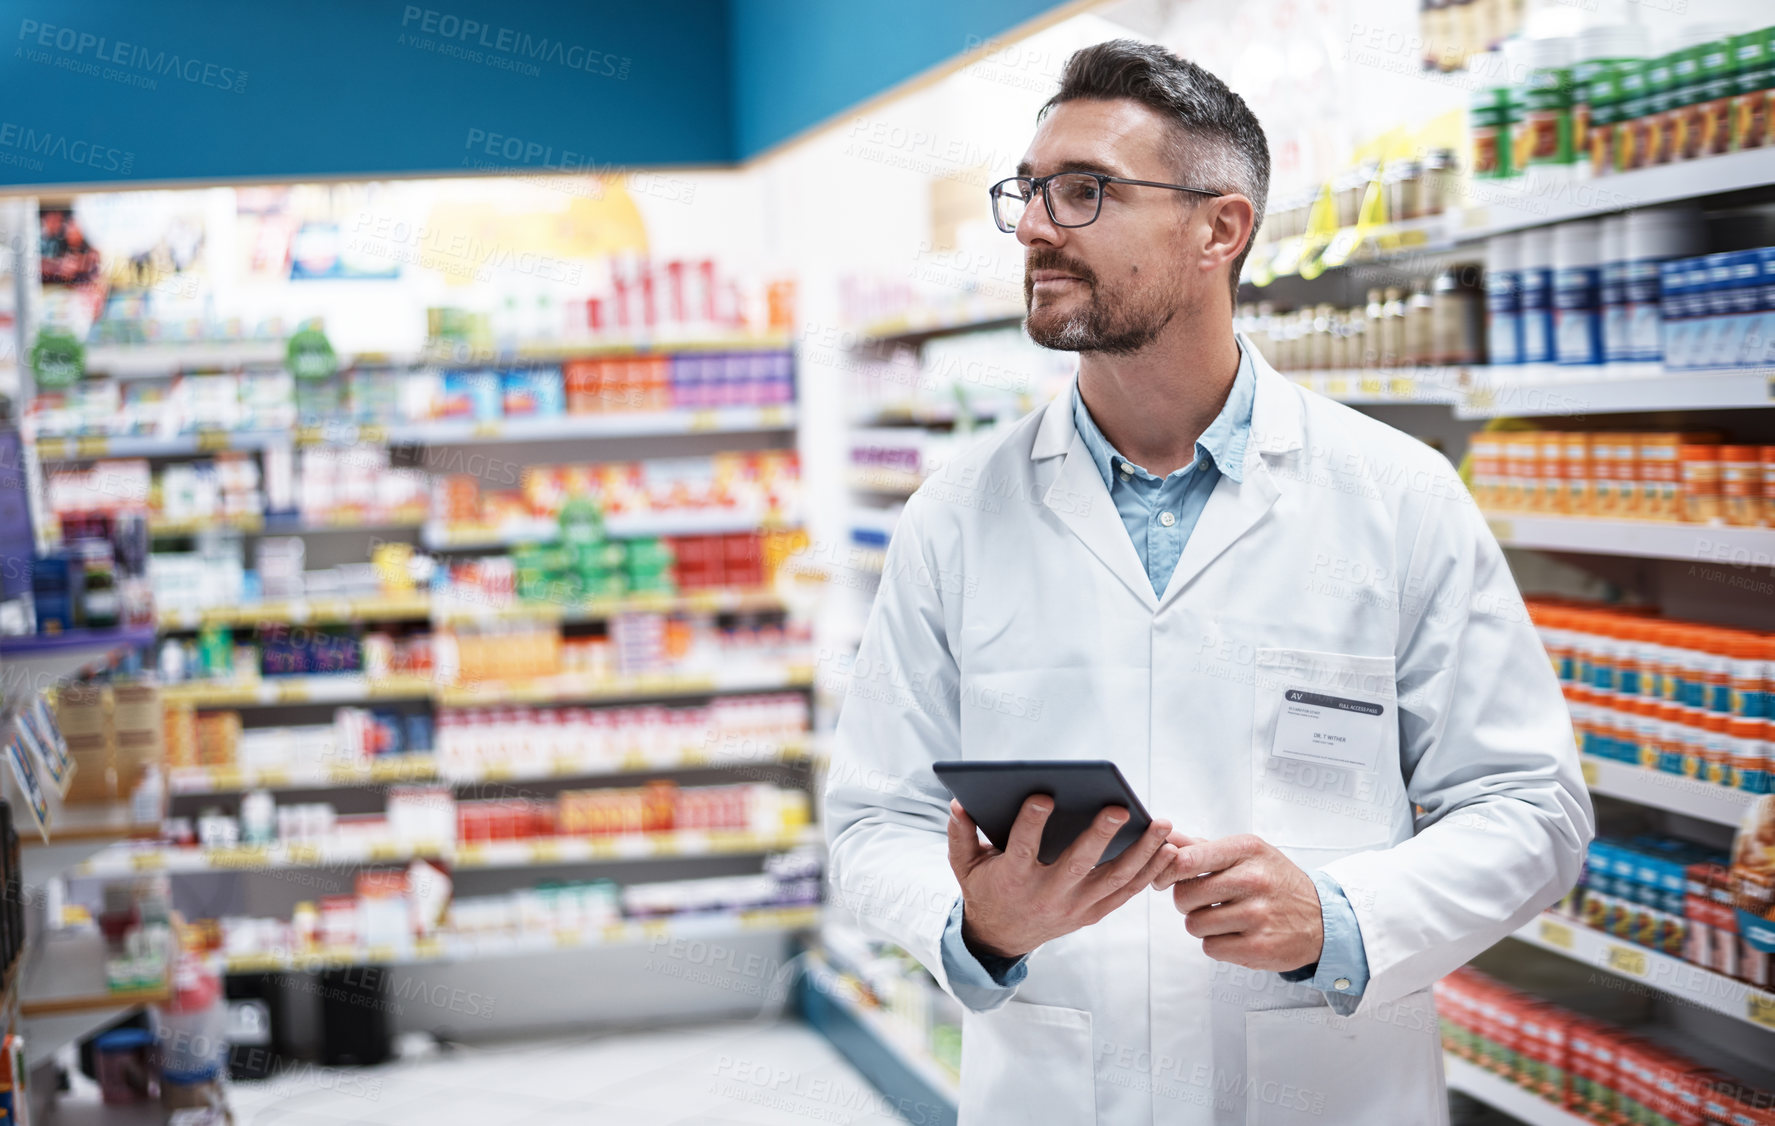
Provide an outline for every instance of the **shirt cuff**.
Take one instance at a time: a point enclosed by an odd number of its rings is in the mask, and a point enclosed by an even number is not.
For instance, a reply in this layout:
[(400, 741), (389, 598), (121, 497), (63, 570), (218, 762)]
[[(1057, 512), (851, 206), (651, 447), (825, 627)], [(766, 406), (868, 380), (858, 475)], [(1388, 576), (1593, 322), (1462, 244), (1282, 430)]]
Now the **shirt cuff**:
[(1326, 995), (1330, 1007), (1341, 1016), (1355, 1012), (1369, 979), (1368, 962), (1356, 915), (1345, 892), (1335, 878), (1321, 871), (1309, 872), (1321, 902), (1324, 937), (1320, 959), (1313, 964), (1279, 975), (1289, 982), (1305, 982)]
[(954, 995), (970, 1010), (982, 1012), (998, 1008), (1012, 997), (1027, 975), (1027, 956), (1013, 959), (986, 954), (977, 955), (967, 947), (962, 933), (963, 899), (957, 896), (940, 944), (944, 970)]

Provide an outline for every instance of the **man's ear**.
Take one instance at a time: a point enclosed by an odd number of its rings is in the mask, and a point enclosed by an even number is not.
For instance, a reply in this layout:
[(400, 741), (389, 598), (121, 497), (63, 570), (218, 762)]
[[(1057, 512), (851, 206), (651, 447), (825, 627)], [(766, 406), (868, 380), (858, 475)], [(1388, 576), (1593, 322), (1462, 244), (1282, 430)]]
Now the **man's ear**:
[(1205, 200), (1203, 219), (1208, 229), (1208, 237), (1203, 247), (1199, 264), (1205, 272), (1216, 272), (1231, 265), (1244, 250), (1251, 237), (1255, 221), (1255, 207), (1246, 195), (1234, 193)]

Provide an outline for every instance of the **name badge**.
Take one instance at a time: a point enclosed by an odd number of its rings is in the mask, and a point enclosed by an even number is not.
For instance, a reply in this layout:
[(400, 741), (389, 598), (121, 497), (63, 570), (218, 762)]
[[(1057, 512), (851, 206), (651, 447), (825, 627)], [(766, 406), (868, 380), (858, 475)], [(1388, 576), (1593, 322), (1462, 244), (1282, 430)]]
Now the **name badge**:
[(1383, 704), (1287, 688), (1279, 713), (1272, 751), (1276, 756), (1367, 771), (1375, 770), (1384, 740), (1387, 707)]

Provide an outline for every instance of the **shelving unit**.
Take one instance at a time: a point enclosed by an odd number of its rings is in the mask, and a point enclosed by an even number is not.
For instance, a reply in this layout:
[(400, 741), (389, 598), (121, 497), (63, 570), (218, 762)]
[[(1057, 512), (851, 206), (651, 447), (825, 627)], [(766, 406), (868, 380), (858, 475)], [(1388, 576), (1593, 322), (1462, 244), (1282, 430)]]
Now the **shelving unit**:
[(1476, 419), (1665, 411), (1763, 408), (1775, 406), (1775, 387), (1769, 371), (1732, 369), (1667, 372), (1661, 364), (1611, 366), (1600, 371), (1553, 365), (1525, 365), (1509, 369), (1473, 368), (1471, 385), (1456, 402), (1456, 418)]
[(897, 1106), (920, 1109), (922, 1121), (952, 1125), (956, 1120), (960, 1091), (958, 1078), (922, 1049), (906, 1042), (891, 1023), (848, 988), (825, 960), (817, 954), (810, 954), (799, 984), (799, 1006), (805, 1018), (828, 1037), (845, 1057)]
[(1445, 1053), (1443, 1062), (1446, 1081), (1450, 1090), (1457, 1091), (1510, 1115), (1525, 1126), (1589, 1126), (1590, 1119), (1580, 1117), (1507, 1080), (1454, 1055)]
[(1503, 546), (1548, 551), (1674, 560), (1700, 564), (1775, 566), (1775, 529), (1583, 517), (1498, 513), (1487, 516), (1493, 533)]
[(1765, 1050), (1775, 1050), (1775, 992), (1758, 988), (1669, 955), (1596, 930), (1569, 918), (1546, 912), (1514, 933), (1515, 940), (1555, 952), (1592, 968), (1601, 970), (1662, 994), (1679, 1003), (1716, 1012), (1741, 1022), (1760, 1034), (1769, 1034)]
[(357, 966), (408, 966), (522, 957), (561, 950), (592, 949), (639, 943), (655, 944), (680, 939), (718, 940), (725, 937), (768, 932), (796, 934), (818, 924), (819, 908), (811, 906), (753, 908), (741, 911), (641, 920), (620, 920), (586, 930), (491, 936), (445, 934), (415, 941), (409, 948), (363, 947), (318, 950), (311, 953), (282, 952), (215, 957), (216, 964), (226, 973), (308, 972)]
[(73, 874), (83, 877), (125, 877), (153, 872), (184, 873), (268, 871), (317, 868), (353, 868), (381, 864), (404, 863), (417, 858), (442, 860), (459, 869), (507, 869), (639, 859), (764, 853), (820, 843), (823, 839), (815, 830), (769, 833), (744, 831), (678, 830), (645, 834), (552, 837), (486, 842), (386, 840), (343, 840), (209, 848), (152, 845), (109, 850), (80, 865)]
[(1738, 826), (1755, 795), (1683, 776), (1585, 755), (1581, 764), (1591, 794), (1609, 797), (1733, 828)]

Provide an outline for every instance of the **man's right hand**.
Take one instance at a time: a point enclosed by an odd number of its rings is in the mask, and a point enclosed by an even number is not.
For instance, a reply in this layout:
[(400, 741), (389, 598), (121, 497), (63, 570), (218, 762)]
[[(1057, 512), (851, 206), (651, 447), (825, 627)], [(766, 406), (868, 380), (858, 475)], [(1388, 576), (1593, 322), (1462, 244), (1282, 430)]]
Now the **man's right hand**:
[(1178, 847), (1168, 841), (1171, 823), (1155, 820), (1144, 834), (1111, 863), (1096, 867), (1107, 846), (1129, 817), (1125, 808), (1107, 806), (1053, 864), (1045, 865), (1036, 860), (1043, 831), (1053, 807), (1052, 799), (1037, 795), (1024, 802), (1003, 851), (982, 843), (977, 827), (958, 802), (952, 799), (948, 833), (950, 863), (962, 888), (964, 907), (962, 934), (972, 952), (1019, 958), (1046, 942), (1095, 923), (1165, 875), (1178, 857)]

